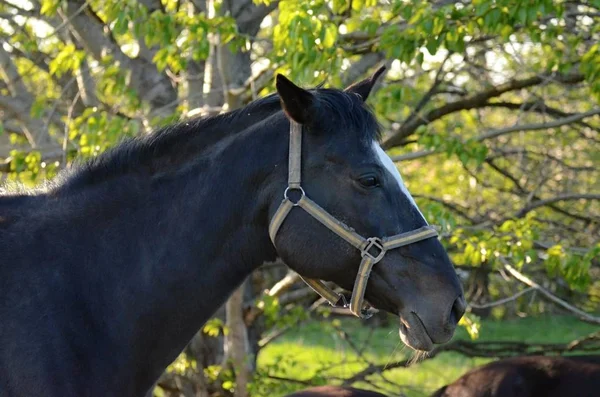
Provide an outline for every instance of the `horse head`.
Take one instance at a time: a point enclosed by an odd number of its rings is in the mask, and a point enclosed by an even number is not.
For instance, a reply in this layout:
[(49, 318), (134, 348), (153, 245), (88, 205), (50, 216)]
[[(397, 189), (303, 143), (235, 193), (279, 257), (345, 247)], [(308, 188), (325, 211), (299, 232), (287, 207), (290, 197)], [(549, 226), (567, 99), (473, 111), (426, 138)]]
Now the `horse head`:
[[(374, 85), (384, 69), (380, 68), (373, 76), (342, 90), (323, 88), (308, 90), (299, 87), (283, 76), (278, 75), (276, 86), (283, 110), (290, 124), (290, 148), (287, 181), (275, 177), (272, 182), (277, 193), (270, 208), (271, 238), (279, 256), (306, 280), (324, 280), (333, 282), (358, 296), (356, 305), (362, 305), (362, 293), (372, 307), (400, 316), (400, 335), (403, 342), (414, 349), (429, 351), (436, 344), (448, 342), (465, 310), (465, 301), (460, 283), (448, 255), (407, 189), (396, 166), (379, 144), (380, 125), (365, 103)], [(364, 308), (350, 305), (353, 313), (361, 317)], [(333, 303), (337, 298), (327, 292), (321, 282), (324, 296)]]

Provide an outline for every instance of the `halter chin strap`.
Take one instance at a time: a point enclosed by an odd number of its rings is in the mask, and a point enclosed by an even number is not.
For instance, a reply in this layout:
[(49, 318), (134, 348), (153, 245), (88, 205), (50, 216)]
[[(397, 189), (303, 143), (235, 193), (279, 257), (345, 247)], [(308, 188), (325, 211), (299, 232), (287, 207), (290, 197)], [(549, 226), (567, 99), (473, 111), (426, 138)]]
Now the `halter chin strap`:
[[(285, 190), (283, 200), (271, 221), (269, 228), (269, 234), (274, 246), (277, 232), (293, 208), (300, 207), (337, 235), (359, 250), (362, 258), (353, 289), (350, 304), (347, 303), (343, 294), (336, 293), (323, 282), (319, 280), (311, 279), (300, 276), (304, 282), (333, 306), (349, 309), (352, 314), (361, 318), (368, 318), (378, 311), (364, 301), (364, 296), (368, 280), (372, 267), (383, 259), (387, 251), (429, 238), (438, 236), (437, 230), (430, 226), (425, 226), (415, 230), (380, 239), (376, 237), (365, 238), (357, 233), (351, 228), (335, 218), (313, 201), (307, 197), (301, 186), (301, 158), (302, 126), (290, 119), (290, 128), (288, 186)], [(300, 198), (293, 202), (289, 197), (289, 193), (295, 190), (300, 193)]]

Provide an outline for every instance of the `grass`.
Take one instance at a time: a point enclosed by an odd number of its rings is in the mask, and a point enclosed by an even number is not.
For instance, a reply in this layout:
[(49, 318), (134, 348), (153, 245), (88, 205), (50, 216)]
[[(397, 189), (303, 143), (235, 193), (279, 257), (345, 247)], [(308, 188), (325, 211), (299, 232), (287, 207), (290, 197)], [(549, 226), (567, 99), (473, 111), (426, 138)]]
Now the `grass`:
[[(313, 321), (299, 326), (263, 348), (258, 356), (258, 369), (272, 378), (259, 390), (254, 393), (254, 397), (265, 396), (279, 397), (307, 386), (300, 383), (316, 377), (329, 384), (341, 383), (338, 379), (347, 378), (366, 367), (365, 363), (339, 334), (331, 324)], [(378, 375), (368, 379), (390, 395), (426, 396), (443, 385), (451, 382), (473, 367), (486, 363), (490, 359), (465, 357), (457, 353), (449, 352), (408, 367), (401, 367), (384, 371), (385, 379)], [(583, 323), (571, 317), (559, 316), (544, 316), (500, 321), (486, 320), (481, 325), (479, 341), (494, 340), (546, 343), (565, 343), (598, 330), (595, 326)], [(387, 365), (411, 357), (413, 353), (399, 342), (398, 327), (373, 328), (354, 319), (344, 319), (338, 322), (353, 343), (361, 349), (364, 345), (363, 357), (370, 362)], [(459, 327), (453, 339), (470, 340), (464, 328)], [(363, 382), (353, 386), (376, 389), (373, 385)], [(292, 379), (300, 382), (284, 380), (278, 378)]]

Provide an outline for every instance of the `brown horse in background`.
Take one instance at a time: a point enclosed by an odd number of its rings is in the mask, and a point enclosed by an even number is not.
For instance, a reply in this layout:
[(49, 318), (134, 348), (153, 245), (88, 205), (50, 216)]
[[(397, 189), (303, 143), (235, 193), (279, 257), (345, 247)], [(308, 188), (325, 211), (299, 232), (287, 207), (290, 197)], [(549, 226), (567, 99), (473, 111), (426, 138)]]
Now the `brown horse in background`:
[[(600, 355), (581, 355), (577, 356), (553, 357), (549, 356), (525, 356), (502, 359), (474, 369), (470, 371), (452, 383), (437, 390), (431, 397), (595, 397), (600, 396)], [(381, 393), (352, 387), (332, 386), (321, 386), (304, 389), (284, 397), (389, 397)]]
[(557, 357), (547, 356), (525, 356), (509, 358), (498, 360), (470, 371), (452, 383), (437, 390), (431, 397), (568, 397), (595, 397), (600, 396), (600, 356), (595, 355)]
[(389, 397), (377, 392), (361, 389), (351, 387), (335, 386), (318, 386), (309, 388), (290, 394), (284, 397)]

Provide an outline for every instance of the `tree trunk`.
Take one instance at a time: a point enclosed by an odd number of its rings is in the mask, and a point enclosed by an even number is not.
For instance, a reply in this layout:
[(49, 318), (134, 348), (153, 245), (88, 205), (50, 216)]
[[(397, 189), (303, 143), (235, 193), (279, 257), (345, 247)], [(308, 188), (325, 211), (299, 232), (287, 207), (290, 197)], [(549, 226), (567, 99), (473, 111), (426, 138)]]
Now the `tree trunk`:
[(226, 304), (226, 312), (227, 320), (226, 324), (228, 331), (225, 337), (224, 345), (225, 351), (223, 366), (232, 365), (235, 375), (235, 385), (234, 397), (248, 397), (247, 386), (251, 376), (250, 371), (251, 367), (248, 364), (249, 358), (248, 337), (243, 314), (244, 290), (246, 282), (243, 283), (231, 296)]

